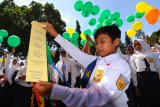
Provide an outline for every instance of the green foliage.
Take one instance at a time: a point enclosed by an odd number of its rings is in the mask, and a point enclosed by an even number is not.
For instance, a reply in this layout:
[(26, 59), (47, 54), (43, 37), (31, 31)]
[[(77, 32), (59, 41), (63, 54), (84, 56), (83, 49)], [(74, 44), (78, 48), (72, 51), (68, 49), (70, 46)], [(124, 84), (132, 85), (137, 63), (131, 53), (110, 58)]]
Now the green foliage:
[(122, 54), (126, 54), (126, 47), (124, 43), (120, 42), (119, 46)]
[(158, 43), (158, 39), (157, 32), (156, 31), (152, 33), (151, 36), (151, 40), (157, 43)]
[[(12, 1), (14, 0), (4, 0), (4, 1), (0, 3), (0, 30), (3, 29), (7, 30), (9, 35), (16, 35), (21, 39), (21, 43), (20, 46), (17, 47), (16, 52), (17, 53), (22, 52), (22, 54), (26, 56), (28, 52), (29, 43), (31, 27), (31, 22), (34, 21), (39, 21), (39, 22), (43, 21), (47, 21), (53, 24), (58, 32), (58, 33), (62, 35), (65, 30), (66, 24), (61, 18), (60, 12), (56, 9), (55, 8), (53, 4), (46, 3), (44, 6), (40, 3), (33, 1), (32, 1), (28, 7), (24, 5), (22, 6), (18, 6)], [(9, 48), (9, 50), (11, 50), (11, 46), (10, 48), (7, 43), (7, 38), (4, 38), (3, 42), (4, 46)], [(50, 41), (54, 39), (50, 36), (47, 36), (47, 40)]]
[(127, 46), (132, 44), (132, 39), (126, 35), (128, 34), (126, 32), (125, 35), (126, 33), (125, 38), (125, 47), (129, 47)]

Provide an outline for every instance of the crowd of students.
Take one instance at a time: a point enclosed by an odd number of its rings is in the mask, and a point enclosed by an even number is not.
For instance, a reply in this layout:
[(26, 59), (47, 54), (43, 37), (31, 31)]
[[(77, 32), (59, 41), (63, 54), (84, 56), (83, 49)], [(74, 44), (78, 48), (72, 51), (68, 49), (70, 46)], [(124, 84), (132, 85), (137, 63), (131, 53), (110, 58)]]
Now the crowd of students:
[[(79, 49), (59, 35), (52, 25), (46, 22), (45, 23), (45, 29), (54, 37), (56, 42), (60, 44), (61, 48), (53, 49), (51, 47), (51, 52), (53, 57), (57, 57), (54, 52), (58, 52), (60, 53), (58, 62), (55, 62), (56, 67), (62, 75), (61, 77), (53, 66), (53, 65), (48, 64), (48, 70), (50, 74), (50, 78), (49, 82), (45, 82), (41, 81), (36, 84), (36, 88), (39, 94), (47, 100), (50, 104), (45, 103), (45, 107), (52, 107), (50, 106), (59, 107), (160, 107), (160, 45), (152, 41), (150, 37), (147, 36), (144, 40), (140, 39), (136, 39), (133, 43), (128, 46), (125, 55), (120, 52), (119, 45), (121, 36), (121, 32), (118, 27), (114, 25), (101, 27), (96, 31), (94, 36), (95, 42), (87, 35), (87, 41), (83, 48)], [(27, 60), (18, 58), (14, 56), (15, 50), (14, 47), (11, 52), (7, 54), (5, 51), (0, 64), (0, 107), (37, 107), (36, 100), (34, 105), (35, 106), (31, 105), (33, 93), (33, 83), (25, 81), (26, 75)], [(90, 41), (93, 45), (91, 48), (89, 45)], [(156, 36), (160, 35), (158, 31)]]

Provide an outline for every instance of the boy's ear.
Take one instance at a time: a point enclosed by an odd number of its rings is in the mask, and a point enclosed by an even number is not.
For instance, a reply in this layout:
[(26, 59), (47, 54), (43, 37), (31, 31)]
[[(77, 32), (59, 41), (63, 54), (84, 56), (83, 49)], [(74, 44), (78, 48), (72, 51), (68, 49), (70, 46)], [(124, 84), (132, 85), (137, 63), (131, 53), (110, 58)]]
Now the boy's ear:
[(120, 38), (116, 38), (113, 43), (115, 45), (113, 46), (118, 46), (120, 43)]

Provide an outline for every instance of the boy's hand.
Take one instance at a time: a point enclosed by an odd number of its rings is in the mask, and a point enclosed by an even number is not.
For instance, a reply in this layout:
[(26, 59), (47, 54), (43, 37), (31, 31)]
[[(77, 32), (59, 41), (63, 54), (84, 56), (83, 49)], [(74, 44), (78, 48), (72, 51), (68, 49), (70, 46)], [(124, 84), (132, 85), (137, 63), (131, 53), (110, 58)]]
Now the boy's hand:
[(52, 26), (53, 25), (47, 22), (40, 22), (42, 23), (42, 27), (54, 37), (58, 36), (58, 34), (54, 27)]
[(52, 89), (52, 88), (54, 84), (49, 82), (39, 81), (41, 82), (37, 82), (36, 85), (36, 89), (37, 89), (39, 94), (41, 95), (39, 96), (46, 97), (50, 97)]
[(15, 52), (15, 48), (12, 49), (12, 54), (16, 53)]

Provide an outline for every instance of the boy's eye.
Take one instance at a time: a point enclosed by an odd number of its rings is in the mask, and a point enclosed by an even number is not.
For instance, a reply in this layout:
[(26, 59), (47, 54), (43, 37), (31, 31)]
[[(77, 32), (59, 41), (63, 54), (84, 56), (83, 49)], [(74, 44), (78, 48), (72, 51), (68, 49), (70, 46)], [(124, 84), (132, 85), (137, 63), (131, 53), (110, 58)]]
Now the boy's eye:
[(107, 41), (103, 40), (102, 39), (101, 43), (105, 43)]

